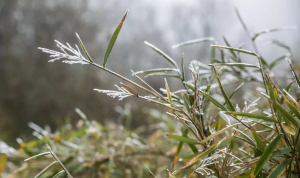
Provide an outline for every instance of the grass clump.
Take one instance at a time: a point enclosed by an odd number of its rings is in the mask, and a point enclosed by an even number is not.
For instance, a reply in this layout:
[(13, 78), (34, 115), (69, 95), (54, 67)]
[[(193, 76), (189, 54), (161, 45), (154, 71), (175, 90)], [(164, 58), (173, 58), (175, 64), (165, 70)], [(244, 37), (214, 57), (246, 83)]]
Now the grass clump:
[[(175, 48), (204, 42), (212, 44), (210, 64), (205, 64), (199, 61), (192, 61), (189, 66), (190, 78), (185, 71), (183, 55), (180, 66), (169, 56), (148, 41), (144, 43), (160, 55), (170, 64), (170, 68), (159, 68), (131, 73), (139, 82), (134, 81), (106, 68), (109, 56), (127, 14), (125, 14), (115, 32), (109, 45), (103, 61), (103, 66), (94, 62), (77, 34), (84, 56), (78, 46), (73, 47), (67, 43), (66, 45), (56, 41), (60, 51), (56, 51), (44, 48), (39, 48), (44, 52), (50, 54), (51, 62), (62, 59), (64, 63), (73, 64), (78, 63), (91, 65), (107, 72), (123, 80), (114, 90), (95, 89), (96, 91), (121, 100), (129, 97), (133, 97), (154, 103), (166, 109), (169, 117), (173, 119), (173, 124), (180, 123), (182, 129), (165, 134), (173, 144), (162, 143), (154, 147), (146, 144), (132, 135), (126, 136), (117, 129), (108, 130), (105, 137), (102, 128), (98, 123), (90, 122), (84, 119), (85, 126), (71, 133), (63, 131), (56, 137), (43, 141), (49, 143), (56, 139), (57, 145), (49, 144), (58, 156), (51, 159), (52, 164), (57, 164), (61, 158), (68, 159), (64, 157), (76, 149), (80, 150), (69, 159), (76, 159), (77, 164), (73, 167), (62, 166), (56, 170), (55, 174), (69, 170), (73, 176), (81, 173), (90, 177), (96, 176), (99, 172), (103, 175), (123, 177), (129, 171), (132, 177), (162, 176), (179, 177), (300, 177), (300, 145), (299, 140), (300, 128), (299, 124), (300, 116), (300, 108), (299, 99), (292, 92), (299, 93), (300, 83), (298, 76), (300, 71), (297, 63), (293, 60), (290, 48), (285, 44), (275, 39), (272, 43), (287, 50), (286, 54), (269, 63), (260, 55), (256, 45), (256, 40), (261, 35), (271, 32), (294, 29), (294, 27), (288, 27), (261, 31), (252, 35), (237, 10), (238, 16), (253, 46), (254, 51), (246, 50), (241, 47), (231, 47), (227, 39), (223, 38), (225, 46), (219, 44), (211, 37), (188, 41), (172, 46)], [(272, 70), (276, 65), (285, 59), (290, 64), (292, 77), (287, 86), (280, 86), (274, 77)], [(148, 76), (162, 76), (166, 77), (164, 87), (158, 92), (138, 75), (145, 74)], [(142, 162), (152, 163), (153, 156), (164, 157), (165, 161), (159, 161), (156, 169), (150, 164), (148, 169), (140, 168)], [(168, 77), (175, 78), (183, 85), (182, 89), (174, 91), (168, 84)], [(257, 61), (257, 65), (245, 63), (243, 59), (244, 55), (249, 55)], [(146, 156), (150, 152), (150, 158), (126, 158), (131, 154), (136, 153)], [(257, 87), (249, 87), (246, 92), (239, 91), (249, 83)], [(156, 152), (159, 147), (164, 148), (170, 152)], [(74, 144), (71, 139), (74, 134), (79, 138)], [(95, 162), (85, 162), (91, 156)], [(112, 147), (116, 151), (112, 154), (108, 154)], [(245, 99), (235, 95), (245, 94)], [(84, 136), (91, 133), (94, 137)], [(118, 138), (112, 139), (111, 134)], [(50, 150), (45, 153), (55, 153)], [(129, 154), (126, 149), (132, 150)], [(148, 174), (143, 174), (145, 169)], [(54, 173), (48, 175), (54, 177)], [(131, 166), (127, 167), (128, 162)], [(102, 152), (103, 148), (106, 152)]]

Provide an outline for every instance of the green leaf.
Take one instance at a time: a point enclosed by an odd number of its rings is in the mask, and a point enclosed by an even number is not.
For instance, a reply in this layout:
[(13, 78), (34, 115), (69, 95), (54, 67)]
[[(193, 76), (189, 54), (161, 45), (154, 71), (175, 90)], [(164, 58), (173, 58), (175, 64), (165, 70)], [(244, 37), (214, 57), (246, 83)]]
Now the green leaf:
[(289, 160), (285, 160), (275, 168), (274, 169), (269, 175), (267, 178), (275, 178), (280, 176), (283, 172), (287, 166), (291, 161), (291, 159), (287, 159)]
[(270, 40), (271, 44), (272, 44), (276, 45), (287, 50), (290, 51), (290, 47), (283, 42), (278, 40)]
[(300, 82), (298, 77), (297, 76), (296, 72), (294, 70), (290, 59), (287, 59), (287, 60), (289, 64), (295, 79), (298, 86), (299, 89), (300, 87)]
[(199, 90), (200, 93), (204, 96), (211, 102), (216, 106), (223, 111), (227, 111), (227, 109), (220, 103), (209, 95), (204, 92), (205, 91)]
[(227, 104), (227, 105), (231, 111), (235, 111), (235, 109), (233, 105), (225, 92), (221, 83), (220, 79), (216, 70), (214, 66), (213, 65), (213, 69), (218, 83), (223, 96)]
[(55, 161), (50, 164), (39, 173), (33, 178), (39, 178), (40, 177), (45, 173), (57, 163), (57, 161)]
[(61, 171), (60, 171), (51, 178), (58, 178), (66, 171), (63, 170)]
[[(231, 47), (231, 46), (227, 40), (224, 36), (222, 36), (223, 40), (227, 46)], [(230, 51), (234, 58), (237, 58), (237, 55), (233, 52), (235, 51), (231, 50)]]
[(209, 65), (220, 66), (229, 66), (244, 67), (249, 67), (260, 68), (258, 66), (250, 64), (244, 63), (213, 63), (215, 64), (211, 64)]
[(128, 10), (127, 10), (124, 15), (115, 31), (114, 32), (110, 41), (106, 50), (105, 55), (103, 61), (103, 67), (105, 68), (107, 61), (114, 45), (116, 40), (123, 25), (123, 21), (124, 22), (128, 12)]
[(80, 45), (86, 56), (91, 63), (95, 63), (94, 62), (87, 51), (82, 41), (77, 33), (75, 33)]
[(253, 41), (255, 41), (257, 37), (263, 34), (274, 32), (288, 30), (295, 30), (298, 28), (294, 26), (291, 26), (289, 27), (274, 28), (272, 29), (266, 29), (256, 33), (254, 35), (252, 38)]
[(268, 160), (269, 159), (271, 154), (276, 147), (279, 142), (280, 142), (282, 135), (281, 133), (280, 135), (279, 135), (273, 140), (262, 154), (258, 161), (257, 161), (254, 171), (254, 175), (257, 176), (259, 172), (260, 172), (264, 165)]
[(41, 153), (37, 155), (31, 157), (24, 160), (25, 162), (31, 160), (32, 159), (36, 159), (36, 158), (50, 154), (50, 152), (43, 152), (45, 153)]
[(270, 69), (272, 69), (284, 59), (286, 58), (286, 55), (282, 56), (276, 59), (272, 62), (269, 64)]
[(239, 132), (241, 137), (248, 141), (248, 143), (252, 145), (252, 146), (256, 146), (255, 142), (243, 131), (240, 130), (236, 128), (232, 128), (236, 131)]
[(146, 41), (144, 43), (155, 51), (162, 56), (169, 62), (174, 66), (177, 68), (177, 65), (174, 60), (162, 51), (150, 43)]
[(240, 124), (241, 123), (236, 123), (238, 124), (234, 124), (226, 127), (220, 130), (213, 134), (202, 140), (201, 141), (200, 143), (203, 144), (217, 136), (223, 133), (231, 128)]
[(182, 53), (181, 62), (181, 69), (182, 77), (182, 81), (185, 81), (185, 73), (184, 60), (184, 56)]
[(191, 111), (191, 109), (189, 103), (188, 105), (188, 101), (185, 96), (183, 92), (181, 90), (181, 96), (185, 106), (189, 114)]
[(135, 72), (135, 74), (147, 74), (161, 72), (169, 72), (176, 71), (177, 73), (178, 70), (174, 68), (159, 68), (155, 69), (152, 69), (146, 70)]
[(214, 38), (212, 37), (204, 37), (206, 38), (202, 38), (188, 41), (180, 43), (181, 44), (173, 45), (172, 48), (177, 48), (183, 46), (195, 44), (199, 43), (208, 42), (214, 42)]
[(219, 48), (231, 50), (247, 54), (255, 56), (258, 56), (256, 54), (250, 51), (244, 50), (245, 49), (234, 48), (226, 46), (216, 45), (210, 45), (213, 47), (218, 47)]
[(167, 137), (169, 138), (177, 141), (186, 143), (191, 144), (199, 144), (199, 142), (195, 140), (191, 139), (187, 137), (175, 135), (170, 134), (166, 134)]
[(291, 147), (284, 147), (286, 148), (282, 148), (278, 150), (275, 150), (271, 157), (279, 157), (284, 155), (285, 154), (291, 153), (292, 150)]
[(255, 130), (251, 127), (251, 131), (254, 138), (256, 142), (257, 147), (263, 152), (265, 148), (265, 146), (263, 142), (260, 137)]
[(250, 113), (240, 112), (225, 112), (223, 113), (237, 116), (249, 117), (250, 118), (261, 119), (268, 122), (272, 122), (277, 123), (277, 121), (272, 118), (262, 115)]
[(167, 73), (159, 72), (157, 73), (152, 73), (145, 76), (145, 78), (149, 77), (150, 76), (163, 76), (168, 77), (179, 78), (181, 77), (177, 74), (173, 74)]

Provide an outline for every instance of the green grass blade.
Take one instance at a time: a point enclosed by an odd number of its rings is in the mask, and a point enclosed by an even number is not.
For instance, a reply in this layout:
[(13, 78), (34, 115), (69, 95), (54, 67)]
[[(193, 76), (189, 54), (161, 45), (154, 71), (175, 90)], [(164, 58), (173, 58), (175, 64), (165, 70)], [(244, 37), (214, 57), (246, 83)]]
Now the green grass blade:
[(277, 121), (270, 117), (269, 117), (262, 115), (250, 113), (240, 112), (225, 112), (223, 113), (228, 114), (236, 116), (241, 116), (251, 118), (259, 119), (263, 120), (267, 122), (272, 122), (277, 123)]
[(60, 171), (51, 178), (58, 178), (66, 171), (63, 170), (61, 171)]
[(280, 142), (282, 135), (278, 135), (269, 145), (266, 149), (262, 154), (258, 161), (257, 161), (254, 171), (254, 176), (257, 176), (259, 172), (260, 172), (264, 165), (268, 160), (269, 159), (271, 154), (276, 147), (279, 142)]
[(213, 63), (215, 64), (210, 64), (208, 65), (221, 66), (228, 66), (243, 67), (247, 67), (260, 68), (258, 66), (250, 64), (244, 63)]
[(293, 67), (290, 59), (287, 59), (287, 60), (289, 64), (295, 79), (298, 86), (299, 89), (300, 87), (300, 83), (299, 78), (298, 78), (296, 73)]
[(275, 32), (289, 30), (297, 30), (297, 27), (293, 26), (290, 26), (288, 27), (275, 28), (271, 29), (266, 29), (256, 33), (254, 35), (252, 38), (253, 41), (255, 41), (257, 37), (258, 37), (263, 34)]
[(150, 43), (146, 41), (144, 43), (155, 51), (162, 56), (169, 62), (174, 66), (177, 68), (177, 65), (174, 60), (162, 51)]
[[(231, 46), (227, 40), (224, 36), (222, 36), (223, 40), (227, 46), (231, 47)], [(233, 50), (230, 50), (231, 53), (236, 60), (237, 56)]]
[(216, 45), (210, 45), (213, 47), (218, 47), (219, 48), (231, 50), (247, 54), (255, 56), (258, 56), (256, 54), (250, 51), (244, 50), (245, 49), (234, 48), (226, 46)]
[(251, 127), (251, 131), (255, 141), (256, 142), (256, 146), (263, 152), (265, 148), (265, 146), (263, 142), (257, 132)]
[(115, 43), (121, 29), (123, 25), (124, 20), (125, 21), (128, 11), (129, 10), (127, 10), (118, 26), (114, 32), (110, 41), (106, 50), (105, 55), (103, 61), (103, 67), (105, 67), (110, 54)]
[(151, 69), (140, 71), (135, 72), (135, 74), (148, 74), (160, 72), (168, 72), (177, 71), (177, 69), (173, 68), (158, 68), (156, 69)]
[(213, 69), (218, 83), (223, 96), (227, 104), (227, 105), (231, 111), (235, 111), (235, 109), (233, 105), (225, 92), (221, 83), (221, 81), (216, 70), (214, 66), (213, 65)]
[(90, 56), (83, 43), (81, 39), (77, 33), (75, 33), (81, 47), (89, 61), (89, 62), (94, 63), (94, 62)]
[(270, 40), (271, 44), (272, 44), (285, 49), (289, 51), (290, 51), (290, 47), (283, 42), (278, 40)]
[(172, 46), (172, 48), (176, 48), (189, 45), (200, 43), (207, 42), (214, 42), (214, 38), (212, 37), (204, 37), (206, 38), (194, 39), (196, 40), (191, 40), (177, 44)]
[(184, 60), (184, 54), (182, 54), (181, 61), (181, 69), (182, 81), (185, 81), (185, 73)]
[(272, 62), (269, 64), (270, 69), (272, 69), (286, 58), (286, 55), (285, 55), (283, 56), (282, 56), (276, 59)]
[(43, 152), (45, 153), (41, 153), (37, 155), (31, 157), (24, 160), (25, 162), (31, 160), (32, 159), (36, 159), (36, 158), (50, 154), (50, 152)]
[(57, 163), (57, 161), (55, 161), (50, 164), (39, 173), (33, 178), (39, 178), (40, 177), (45, 173)]
[(167, 137), (174, 140), (181, 142), (183, 142), (189, 144), (199, 144), (199, 142), (195, 140), (191, 139), (187, 137), (181, 136), (170, 134), (166, 134)]
[(226, 108), (220, 103), (209, 95), (204, 92), (205, 91), (199, 90), (200, 93), (204, 96), (211, 102), (216, 106), (223, 111), (227, 111), (227, 108)]
[(234, 124), (226, 127), (220, 130), (213, 134), (202, 140), (201, 141), (200, 143), (203, 144), (217, 136), (223, 133), (231, 128), (240, 124), (241, 123), (236, 123), (238, 124)]
[(271, 172), (267, 178), (275, 178), (280, 176), (286, 168), (287, 166), (291, 161), (291, 159), (287, 159), (289, 160), (285, 160), (280, 164)]

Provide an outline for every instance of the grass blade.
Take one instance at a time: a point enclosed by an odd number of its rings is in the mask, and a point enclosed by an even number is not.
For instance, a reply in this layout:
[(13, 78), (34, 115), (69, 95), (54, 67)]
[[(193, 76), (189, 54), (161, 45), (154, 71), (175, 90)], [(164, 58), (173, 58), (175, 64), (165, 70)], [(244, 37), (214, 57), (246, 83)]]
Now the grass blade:
[(287, 166), (291, 161), (291, 159), (287, 159), (289, 160), (285, 160), (280, 164), (271, 172), (267, 178), (273, 178), (278, 177), (283, 173)]
[(51, 178), (58, 178), (66, 171), (63, 170), (61, 171), (60, 171)]
[(292, 65), (291, 60), (287, 58), (287, 60), (289, 64), (295, 79), (298, 86), (299, 89), (300, 87), (300, 83), (299, 78), (298, 78), (296, 73)]
[(236, 116), (241, 116), (250, 118), (261, 119), (267, 122), (272, 122), (277, 123), (277, 121), (270, 117), (269, 117), (262, 115), (250, 113), (240, 112), (225, 112), (223, 113), (228, 114)]
[(258, 56), (256, 54), (250, 51), (244, 50), (245, 49), (234, 48), (226, 46), (216, 45), (210, 45), (213, 47), (218, 47), (219, 48), (231, 50), (247, 54), (255, 56)]
[(201, 141), (200, 143), (203, 144), (217, 136), (223, 133), (231, 128), (240, 124), (241, 123), (236, 123), (238, 124), (234, 124), (226, 127), (220, 130), (213, 134), (202, 140)]
[(265, 148), (265, 146), (263, 142), (257, 132), (251, 127), (251, 131), (256, 143), (256, 146), (263, 152)]
[(25, 162), (31, 160), (32, 159), (36, 159), (36, 158), (50, 154), (50, 152), (43, 152), (45, 153), (41, 153), (37, 155), (31, 157), (24, 160)]
[(94, 62), (87, 51), (82, 41), (77, 33), (75, 33), (80, 45), (86, 56), (91, 63), (95, 63)]
[(286, 55), (282, 56), (276, 59), (272, 62), (269, 64), (270, 69), (272, 69), (284, 59), (286, 58)]
[(191, 40), (177, 44), (178, 45), (173, 45), (172, 48), (176, 48), (189, 45), (200, 43), (207, 42), (214, 42), (214, 38), (212, 37), (204, 37), (206, 38), (194, 39), (196, 40)]
[(243, 67), (247, 67), (260, 68), (258, 66), (250, 64), (244, 63), (213, 63), (215, 64), (210, 64), (208, 65), (221, 66), (228, 66)]
[(179, 71), (177, 69), (173, 68), (158, 68), (156, 69), (151, 69), (140, 71), (134, 73), (137, 74), (148, 74), (160, 72), (166, 72)]
[(162, 56), (169, 62), (174, 66), (177, 68), (177, 65), (174, 60), (162, 51), (150, 43), (146, 41), (144, 43), (155, 51)]
[(181, 142), (183, 142), (189, 144), (199, 144), (199, 142), (195, 140), (191, 139), (187, 137), (181, 136), (170, 134), (166, 134), (167, 137), (174, 140)]
[(218, 83), (223, 96), (227, 104), (227, 105), (231, 111), (235, 111), (235, 109), (233, 105), (225, 92), (221, 83), (220, 79), (216, 70), (214, 66), (213, 65), (213, 69)]
[[(227, 40), (224, 36), (222, 36), (223, 40), (227, 46), (231, 47), (231, 46)], [(230, 50), (231, 53), (236, 60), (237, 56), (233, 50)]]
[(270, 29), (266, 29), (256, 33), (254, 35), (252, 38), (253, 41), (255, 41), (257, 37), (263, 34), (275, 32), (289, 30), (295, 30), (298, 28), (294, 26), (290, 26), (288, 27), (276, 28)]
[(127, 10), (118, 26), (114, 32), (110, 41), (106, 50), (105, 55), (103, 61), (103, 67), (105, 67), (110, 54), (117, 38), (122, 27), (124, 21), (125, 21), (128, 11), (129, 10)]
[(200, 93), (204, 96), (211, 102), (216, 106), (223, 111), (227, 111), (229, 110), (220, 103), (209, 95), (204, 92), (205, 91), (199, 90)]
[(5, 153), (1, 153), (0, 156), (0, 175), (1, 177), (2, 173), (4, 173), (7, 161), (7, 155)]
[(40, 177), (45, 173), (57, 163), (57, 161), (55, 161), (50, 164), (39, 173), (33, 178), (39, 178)]
[(279, 135), (273, 140), (262, 154), (260, 158), (257, 162), (254, 170), (254, 175), (257, 176), (259, 172), (260, 172), (263, 167), (263, 166), (268, 160), (271, 154), (276, 147), (279, 142), (280, 142), (282, 135), (283, 134)]

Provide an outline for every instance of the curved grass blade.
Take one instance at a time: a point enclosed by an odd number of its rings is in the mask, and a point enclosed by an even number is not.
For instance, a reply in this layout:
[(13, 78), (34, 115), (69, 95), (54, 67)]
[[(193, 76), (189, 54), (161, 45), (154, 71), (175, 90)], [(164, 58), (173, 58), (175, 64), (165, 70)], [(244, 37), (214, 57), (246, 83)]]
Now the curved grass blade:
[(298, 78), (296, 73), (292, 65), (291, 60), (287, 58), (286, 60), (287, 60), (289, 64), (295, 79), (298, 86), (299, 89), (300, 87), (300, 83), (299, 78)]
[(199, 90), (200, 93), (204, 96), (211, 102), (216, 106), (222, 110), (223, 111), (227, 111), (229, 110), (220, 103), (209, 95), (204, 92), (205, 91)]
[(254, 172), (254, 176), (257, 176), (259, 172), (260, 172), (263, 167), (263, 166), (268, 160), (273, 151), (276, 147), (279, 142), (280, 142), (282, 135), (281, 133), (280, 135), (279, 135), (273, 140), (262, 154), (258, 161), (257, 162), (255, 166)]
[(172, 74), (166, 73), (159, 72), (161, 73), (152, 73), (145, 76), (145, 78), (149, 77), (150, 76), (163, 76), (168, 77), (179, 78), (181, 77), (176, 74)]
[(256, 146), (263, 152), (265, 148), (265, 146), (263, 142), (257, 132), (251, 127), (251, 131), (256, 143)]
[(57, 163), (57, 161), (55, 161), (50, 164), (39, 173), (33, 178), (39, 178), (40, 177), (45, 173)]
[[(227, 40), (224, 36), (222, 36), (223, 40), (227, 46), (231, 47), (231, 46)], [(236, 60), (237, 56), (233, 50), (230, 50), (231, 53)]]
[(296, 133), (295, 129), (291, 126), (286, 124), (282, 124), (282, 126), (285, 132), (291, 135), (295, 136), (296, 134)]
[(128, 10), (127, 10), (124, 15), (121, 21), (118, 26), (114, 32), (110, 41), (106, 50), (105, 55), (103, 61), (103, 67), (105, 68), (107, 61), (114, 45), (117, 38), (122, 27), (123, 23), (124, 22), (128, 12)]
[(77, 33), (75, 33), (80, 45), (86, 56), (91, 63), (95, 63), (94, 62), (87, 51), (82, 41)]
[(247, 54), (255, 56), (258, 56), (256, 54), (250, 51), (244, 50), (245, 49), (234, 48), (226, 46), (216, 45), (212, 45), (210, 46), (215, 47), (225, 49), (231, 50)]
[(235, 111), (235, 109), (233, 105), (225, 92), (221, 83), (220, 79), (216, 70), (214, 66), (213, 65), (213, 69), (218, 83), (223, 96), (227, 104), (227, 105), (231, 111)]
[(178, 45), (173, 45), (172, 48), (176, 48), (189, 45), (200, 43), (207, 42), (214, 42), (214, 38), (212, 37), (204, 37), (206, 38), (194, 39), (196, 40), (191, 40), (177, 44)]
[(287, 159), (289, 160), (285, 160), (280, 164), (271, 172), (267, 178), (272, 178), (279, 177), (283, 173), (287, 166), (291, 161), (291, 159)]
[(241, 137), (245, 139), (246, 141), (247, 139), (247, 142), (253, 146), (256, 146), (255, 142), (246, 134), (245, 135), (244, 131), (242, 131), (236, 128), (233, 128), (234, 130), (240, 133)]
[(259, 119), (263, 120), (267, 122), (272, 122), (277, 123), (277, 121), (272, 118), (262, 115), (250, 113), (240, 112), (230, 112), (228, 111), (223, 113), (228, 114), (236, 116), (240, 116), (252, 118)]
[(50, 152), (43, 152), (45, 153), (41, 153), (37, 155), (31, 157), (24, 160), (25, 162), (31, 160), (32, 159), (36, 159), (36, 158), (50, 154)]
[(230, 142), (232, 140), (233, 136), (227, 136), (227, 137), (217, 143), (214, 144), (209, 147), (203, 151), (197, 154), (191, 159), (183, 166), (178, 169), (172, 173), (175, 175), (180, 172), (180, 171), (197, 163), (200, 159), (205, 157), (211, 153), (215, 150), (224, 146)]
[(184, 54), (182, 54), (181, 61), (181, 71), (182, 81), (185, 81), (185, 73), (184, 60)]
[(270, 69), (272, 69), (284, 59), (288, 56), (285, 55), (283, 56), (282, 56), (276, 59), (272, 62), (269, 64)]
[(199, 142), (195, 140), (191, 139), (187, 137), (181, 136), (170, 134), (166, 134), (167, 137), (174, 140), (181, 142), (183, 142), (189, 144), (199, 144)]
[(61, 171), (60, 171), (51, 178), (58, 178), (66, 171), (63, 170)]
[(126, 90), (130, 93), (136, 97), (139, 97), (139, 95), (137, 91), (130, 87), (122, 83), (121, 82), (122, 87), (126, 89), (124, 90)]
[(276, 28), (270, 29), (266, 29), (256, 33), (254, 35), (252, 38), (253, 41), (255, 41), (257, 37), (263, 34), (274, 32), (282, 31), (287, 30), (295, 30), (298, 28), (294, 26), (290, 26), (288, 27)]
[(298, 123), (292, 115), (281, 106), (282, 105), (277, 102), (273, 100), (268, 96), (264, 94), (263, 94), (271, 103), (274, 107), (278, 110), (292, 123), (297, 127), (295, 128), (299, 128), (299, 124)]
[(152, 69), (140, 71), (135, 72), (135, 74), (148, 74), (162, 72), (166, 72), (179, 71), (177, 69), (173, 68), (158, 68), (156, 69)]
[(162, 56), (169, 62), (174, 66), (177, 68), (177, 65), (174, 60), (162, 51), (150, 43), (146, 41), (144, 43), (155, 51)]
[(279, 157), (285, 155), (283, 154), (287, 154), (291, 152), (292, 151), (291, 147), (284, 147), (286, 148), (282, 148), (278, 150), (275, 150), (271, 157)]
[(231, 128), (240, 124), (241, 123), (236, 123), (238, 124), (234, 124), (226, 127), (220, 130), (213, 134), (202, 140), (201, 141), (200, 143), (203, 144), (217, 136), (223, 133)]
[(289, 51), (290, 51), (290, 47), (283, 42), (278, 40), (270, 40), (271, 44), (273, 44), (280, 47), (285, 49)]
[(244, 63), (213, 63), (215, 64), (211, 64), (209, 65), (220, 66), (228, 66), (243, 67), (247, 67), (260, 68), (258, 66), (250, 64)]

